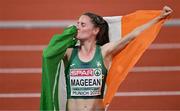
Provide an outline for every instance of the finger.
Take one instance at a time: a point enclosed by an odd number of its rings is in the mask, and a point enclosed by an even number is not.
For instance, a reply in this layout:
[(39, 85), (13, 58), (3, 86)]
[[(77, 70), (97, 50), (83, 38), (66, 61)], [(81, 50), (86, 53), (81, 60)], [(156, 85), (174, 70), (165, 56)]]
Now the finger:
[(171, 11), (172, 9), (170, 7), (166, 6), (165, 9), (166, 10)]
[(167, 12), (168, 10), (168, 12), (173, 10), (169, 9), (166, 9)]
[(174, 11), (171, 9), (169, 9), (166, 11), (172, 13)]
[(168, 12), (164, 14), (164, 16), (168, 16), (172, 13), (170, 12)]
[(167, 6), (164, 6), (163, 8), (163, 12), (164, 10), (165, 12), (171, 10), (171, 8)]

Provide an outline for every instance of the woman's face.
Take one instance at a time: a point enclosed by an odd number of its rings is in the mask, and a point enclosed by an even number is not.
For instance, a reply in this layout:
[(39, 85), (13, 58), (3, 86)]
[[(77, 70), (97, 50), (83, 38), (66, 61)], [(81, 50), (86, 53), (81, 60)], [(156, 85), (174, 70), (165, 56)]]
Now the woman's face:
[(89, 16), (84, 15), (80, 16), (80, 17), (77, 23), (77, 25), (78, 33), (76, 38), (80, 40), (85, 40), (93, 38), (93, 39), (97, 37), (96, 36), (99, 30), (97, 30), (99, 29), (93, 26), (95, 25), (91, 22), (91, 18)]

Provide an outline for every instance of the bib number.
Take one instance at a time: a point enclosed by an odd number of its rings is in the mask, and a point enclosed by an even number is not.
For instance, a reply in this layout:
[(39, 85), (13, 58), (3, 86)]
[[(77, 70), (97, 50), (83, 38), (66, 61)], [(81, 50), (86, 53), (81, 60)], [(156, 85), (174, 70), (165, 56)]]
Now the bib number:
[(99, 68), (93, 68), (95, 69), (91, 68), (93, 69), (71, 69), (70, 72), (70, 78), (71, 92), (71, 96), (94, 96), (101, 95), (102, 78), (102, 70)]

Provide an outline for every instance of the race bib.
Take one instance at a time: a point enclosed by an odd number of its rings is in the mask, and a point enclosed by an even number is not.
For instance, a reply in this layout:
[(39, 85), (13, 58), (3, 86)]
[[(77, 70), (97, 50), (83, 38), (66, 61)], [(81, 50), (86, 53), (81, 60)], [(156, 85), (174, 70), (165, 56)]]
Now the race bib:
[(87, 69), (71, 69), (70, 72), (70, 78), (71, 92), (71, 96), (94, 96), (101, 95), (102, 78), (102, 72), (101, 68), (89, 68)]

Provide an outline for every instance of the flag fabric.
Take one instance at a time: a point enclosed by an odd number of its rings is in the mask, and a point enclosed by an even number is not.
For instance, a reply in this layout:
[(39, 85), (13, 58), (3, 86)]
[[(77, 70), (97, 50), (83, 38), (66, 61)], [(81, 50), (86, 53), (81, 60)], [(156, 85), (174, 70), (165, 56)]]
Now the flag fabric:
[[(77, 30), (75, 26), (67, 27), (62, 34), (55, 35), (50, 42), (48, 47), (43, 50), (42, 77), (42, 87), (41, 91), (40, 110), (65, 110), (66, 97), (64, 97), (64, 92), (60, 92), (65, 88), (65, 83), (62, 83), (64, 78), (61, 76), (65, 75), (60, 72), (63, 72), (61, 63), (65, 53), (66, 49), (75, 45), (77, 40), (73, 38), (77, 35)], [(137, 37), (132, 41), (121, 51), (113, 58), (112, 64), (109, 71), (107, 75), (107, 81), (106, 79), (107, 89), (103, 101), (105, 106), (111, 103), (112, 100), (120, 85), (125, 78), (129, 72), (145, 51), (157, 36), (157, 35), (161, 28), (165, 20), (166, 19), (162, 19), (162, 20), (156, 23), (146, 30), (144, 31)], [(110, 41), (115, 41), (119, 40), (127, 34), (137, 27), (146, 23), (159, 15), (161, 11), (153, 10), (141, 10), (124, 16), (104, 17), (105, 20), (107, 20), (109, 27), (109, 31)]]
[(74, 26), (72, 26), (65, 29), (62, 34), (57, 34), (53, 36), (47, 47), (43, 51), (42, 60), (43, 58), (42, 69), (42, 80), (41, 91), (40, 106), (40, 110), (59, 110), (59, 99), (58, 97), (60, 92), (58, 90), (60, 70), (61, 65), (61, 61), (63, 58), (67, 48), (75, 45), (77, 41), (77, 40), (73, 38), (76, 36), (77, 32), (76, 27)]
[[(111, 101), (118, 89), (118, 88), (129, 72), (137, 62), (144, 52), (150, 45), (157, 36), (157, 35), (161, 28), (165, 20), (166, 19), (162, 19), (162, 20), (151, 26), (151, 27), (144, 31), (137, 37), (131, 42), (120, 52), (113, 58), (112, 64), (110, 69), (108, 73), (106, 84), (107, 84), (107, 90), (106, 94), (104, 98), (104, 105), (106, 105), (110, 104)], [(126, 15), (121, 18), (121, 37), (123, 37), (137, 27), (142, 25), (146, 23), (156, 17), (160, 15), (161, 11), (149, 10), (142, 10)]]

